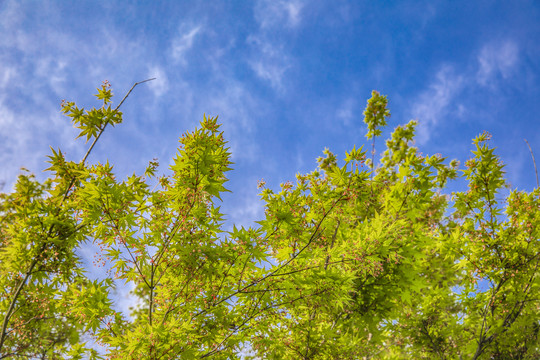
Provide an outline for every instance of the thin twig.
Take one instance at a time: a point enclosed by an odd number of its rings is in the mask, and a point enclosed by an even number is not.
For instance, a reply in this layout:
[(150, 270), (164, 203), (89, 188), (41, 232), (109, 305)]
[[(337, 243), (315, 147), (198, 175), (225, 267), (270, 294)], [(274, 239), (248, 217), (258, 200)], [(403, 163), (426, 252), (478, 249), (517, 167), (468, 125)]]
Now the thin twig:
[[(87, 152), (81, 161), (81, 163), (84, 163), (92, 150), (94, 146), (104, 131), (109, 122), (109, 120), (107, 120), (104, 124), (100, 131), (89, 148)], [(128, 97), (132, 91), (137, 85), (150, 81), (157, 79), (155, 78), (151, 78), (138, 82), (136, 82), (130, 89), (118, 105), (114, 110), (115, 113), (121, 106)]]
[(325, 271), (327, 270), (330, 260), (330, 254), (329, 252), (333, 249), (337, 234), (340, 224), (340, 219), (339, 221), (338, 219), (336, 228), (332, 238), (332, 242), (331, 243), (329, 251), (328, 249), (328, 254), (325, 263), (325, 268), (324, 266)]
[(524, 139), (530, 151), (534, 166), (535, 170), (536, 177), (537, 187), (540, 187), (540, 185), (537, 168), (533, 152), (531, 148), (531, 147), (526, 139)]

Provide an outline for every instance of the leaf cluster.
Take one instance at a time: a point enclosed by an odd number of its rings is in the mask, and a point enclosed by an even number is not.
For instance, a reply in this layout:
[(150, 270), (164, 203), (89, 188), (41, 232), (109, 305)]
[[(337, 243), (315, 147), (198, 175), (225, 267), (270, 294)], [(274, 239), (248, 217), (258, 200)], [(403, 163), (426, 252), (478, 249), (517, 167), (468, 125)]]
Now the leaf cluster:
[[(167, 172), (159, 170), (159, 161), (151, 160), (144, 172), (118, 181), (111, 164), (66, 161), (66, 154), (52, 148), (48, 180), (39, 182), (27, 172), (20, 176), (12, 193), (0, 193), (0, 309), (1, 319), (0, 358), (151, 359), (239, 358), (246, 348), (259, 359), (389, 359), (408, 358), (535, 359), (539, 353), (539, 265), (540, 191), (508, 191), (502, 162), (490, 145), (487, 132), (474, 139), (472, 155), (461, 170), (458, 162), (439, 155), (423, 155), (413, 145), (416, 121), (395, 128), (376, 168), (362, 147), (353, 147), (342, 160), (326, 148), (315, 170), (272, 190), (259, 183), (265, 216), (252, 227), (226, 227), (219, 203), (233, 162), (217, 118), (204, 117), (198, 128), (179, 137), (178, 151)], [(88, 111), (66, 102), (62, 110), (82, 132), (78, 135), (96, 141), (107, 125), (121, 122), (121, 112), (110, 107), (112, 92), (105, 82), (96, 95), (104, 103), (101, 108)], [(386, 97), (374, 91), (364, 113), (368, 140), (380, 136), (390, 114)], [(91, 280), (79, 256), (90, 248), (96, 249), (95, 263), (106, 274), (102, 280)], [(137, 303), (129, 314), (118, 306), (115, 294), (118, 286), (130, 286)], [(465, 181), (467, 190), (447, 193), (448, 182)], [(83, 340), (90, 338), (104, 350), (99, 352)]]

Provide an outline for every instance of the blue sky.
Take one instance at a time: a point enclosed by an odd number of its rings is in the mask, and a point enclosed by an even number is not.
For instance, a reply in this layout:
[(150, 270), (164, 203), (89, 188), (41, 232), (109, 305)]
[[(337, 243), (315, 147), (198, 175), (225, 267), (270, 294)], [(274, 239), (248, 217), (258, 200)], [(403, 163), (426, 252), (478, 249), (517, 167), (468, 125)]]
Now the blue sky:
[[(235, 161), (228, 186), (233, 192), (222, 197), (229, 224), (251, 225), (262, 217), (262, 207), (258, 199), (257, 180), (264, 179), (270, 189), (316, 167), (316, 160), (326, 146), (343, 159), (345, 151), (365, 143), (362, 112), (373, 88), (389, 96), (392, 115), (385, 138), (394, 127), (415, 118), (420, 122), (416, 145), (425, 153), (438, 153), (464, 161), (472, 148), (471, 139), (486, 129), (493, 134), (492, 144), (498, 147), (513, 187), (531, 191), (535, 186), (534, 166), (523, 138), (527, 139), (540, 162), (540, 1), (362, 1), (358, 0), (148, 1), (46, 1), (0, 0), (0, 183), (5, 182), (4, 191), (9, 191), (22, 165), (43, 178), (49, 146), (66, 151), (69, 158), (78, 161), (88, 149), (83, 140), (74, 140), (77, 132), (59, 111), (62, 98), (89, 108), (99, 104), (92, 95), (103, 80), (111, 81), (118, 102), (133, 83), (156, 76), (157, 80), (137, 87), (122, 108), (125, 122), (116, 128), (108, 128), (90, 157), (91, 162), (110, 160), (120, 177), (143, 170), (150, 159), (159, 158), (164, 171), (176, 152), (178, 136), (197, 125), (204, 115), (219, 115)], [(135, 301), (119, 288), (120, 309)], [(382, 140), (376, 142), (380, 153)], [(89, 262), (91, 253), (83, 254)]]
[(508, 177), (513, 187), (531, 190), (536, 182), (531, 157), (523, 138), (527, 139), (540, 161), (540, 3), (536, 1), (349, 1), (341, 0), (167, 1), (2, 1), (0, 7), (0, 180), (8, 191), (22, 165), (42, 177), (49, 146), (62, 149), (74, 160), (80, 159), (87, 147), (82, 140), (73, 140), (77, 132), (59, 111), (62, 98), (86, 107), (100, 104), (91, 96), (104, 79), (111, 81), (118, 102), (134, 82), (157, 76), (157, 80), (138, 87), (123, 106), (124, 124), (107, 130), (90, 158), (91, 162), (110, 160), (120, 176), (142, 171), (148, 162), (157, 156), (164, 170), (176, 151), (178, 136), (196, 126), (204, 114), (220, 116), (235, 162), (228, 186), (234, 193), (225, 196), (223, 207), (231, 223), (249, 225), (262, 216), (256, 181), (265, 179), (269, 187), (276, 188), (280, 182), (293, 179), (296, 173), (312, 171), (325, 146), (343, 158), (345, 151), (365, 143), (362, 112), (373, 88), (389, 96), (391, 115), (388, 131), (415, 118), (420, 123), (416, 145), (425, 153), (438, 153), (464, 161), (472, 148), (471, 139), (486, 129), (493, 134), (493, 144), (507, 165)]

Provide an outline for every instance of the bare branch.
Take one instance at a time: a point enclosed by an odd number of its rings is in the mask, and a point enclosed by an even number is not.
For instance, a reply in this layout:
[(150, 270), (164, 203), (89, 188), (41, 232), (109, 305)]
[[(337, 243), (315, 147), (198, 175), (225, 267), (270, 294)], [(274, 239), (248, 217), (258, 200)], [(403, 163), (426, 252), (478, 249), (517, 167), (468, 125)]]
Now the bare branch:
[[(94, 146), (97, 142), (104, 131), (109, 122), (109, 120), (107, 120), (104, 124), (100, 131), (89, 148), (87, 152), (81, 161), (81, 163), (84, 163), (90, 154)], [(118, 105), (114, 110), (116, 112), (121, 106), (128, 97), (135, 87), (140, 84), (157, 79), (155, 78), (150, 78), (152, 79), (148, 79), (138, 82), (136, 82), (130, 89)]]
[(540, 185), (537, 168), (533, 152), (531, 148), (531, 147), (526, 139), (524, 139), (528, 147), (531, 154), (531, 155), (533, 162), (535, 170), (536, 177), (537, 187), (540, 187)]

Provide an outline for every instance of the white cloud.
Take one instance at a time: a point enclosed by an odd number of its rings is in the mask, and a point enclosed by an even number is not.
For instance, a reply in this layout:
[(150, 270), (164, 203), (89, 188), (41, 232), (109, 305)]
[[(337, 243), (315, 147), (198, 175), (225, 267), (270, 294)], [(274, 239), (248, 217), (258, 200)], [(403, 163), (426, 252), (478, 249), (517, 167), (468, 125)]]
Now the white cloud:
[(274, 89), (280, 92), (284, 90), (284, 86), (283, 82), (284, 76), (287, 70), (292, 67), (291, 60), (284, 50), (282, 46), (275, 45), (271, 42), (256, 36), (252, 36), (248, 38), (248, 43), (252, 44), (256, 51), (256, 56), (249, 61), (250, 66), (257, 76), (264, 80), (269, 82)]
[(201, 25), (195, 26), (189, 28), (188, 30), (182, 31), (178, 37), (172, 40), (171, 51), (171, 55), (174, 60), (175, 61), (185, 65), (187, 61), (186, 58), (186, 52), (192, 48), (195, 38), (199, 33), (201, 29)]
[(258, 149), (257, 144), (254, 140), (253, 133), (257, 116), (262, 112), (263, 105), (257, 102), (246, 88), (242, 84), (225, 78), (226, 84), (217, 92), (213, 92), (203, 101), (199, 102), (199, 108), (196, 113), (197, 117), (205, 111), (207, 116), (219, 116), (219, 120), (222, 124), (228, 139), (233, 161), (240, 159), (250, 161), (254, 161), (257, 157)]
[(264, 208), (263, 203), (258, 194), (259, 190), (256, 188), (257, 180), (255, 179), (250, 179), (249, 181), (245, 181), (245, 185), (241, 192), (236, 193), (237, 202), (228, 212), (228, 219), (230, 224), (233, 224), (238, 227), (242, 226), (246, 227), (253, 226), (254, 222), (264, 218)]
[(155, 97), (159, 97), (166, 93), (169, 89), (169, 84), (167, 75), (161, 66), (153, 66), (149, 68), (149, 74), (146, 78), (156, 78), (155, 80), (151, 81), (148, 85)]
[(254, 49), (254, 55), (248, 60), (248, 64), (258, 77), (265, 81), (269, 82), (271, 87), (276, 91), (283, 92), (285, 88), (283, 81), (286, 73), (292, 66), (292, 62), (285, 48), (286, 43), (276, 41), (275, 31), (282, 29), (292, 29), (298, 27), (302, 20), (302, 11), (304, 7), (304, 1), (298, 0), (258, 0), (254, 7), (255, 19), (259, 26), (258, 32), (247, 37), (247, 41)]
[(422, 144), (427, 142), (433, 129), (449, 112), (449, 108), (453, 106), (460, 107), (453, 103), (465, 84), (463, 76), (457, 75), (451, 67), (447, 66), (443, 66), (437, 73), (434, 80), (425, 91), (421, 93), (413, 103), (412, 108), (412, 116), (420, 121), (417, 130), (417, 141)]
[(2, 164), (0, 171), (0, 183), (5, 185), (5, 190), (9, 191), (19, 172), (22, 166), (33, 170), (37, 162), (33, 153), (24, 150), (36, 144), (37, 141), (32, 141), (32, 132), (39, 131), (41, 120), (25, 114), (22, 116), (9, 105), (10, 97), (13, 90), (19, 90), (22, 79), (21, 72), (14, 66), (0, 62), (0, 153), (0, 164)]
[[(149, 51), (144, 39), (131, 37), (108, 22), (98, 30), (80, 34), (75, 31), (60, 31), (57, 25), (61, 19), (54, 16), (59, 12), (49, 6), (43, 6), (43, 16), (48, 20), (33, 27), (27, 26), (25, 17), (19, 16), (30, 11), (23, 3), (10, 2), (0, 8), (0, 32), (5, 33), (0, 39), (0, 122), (0, 163), (4, 164), (0, 172), (0, 181), (5, 181), (7, 189), (13, 182), (22, 165), (41, 176), (40, 170), (47, 166), (44, 162), (50, 145), (69, 152), (69, 158), (77, 159), (87, 149), (82, 140), (75, 141), (76, 132), (65, 117), (61, 115), (59, 105), (62, 98), (75, 101), (81, 106), (87, 107), (95, 104), (93, 96), (89, 104), (80, 98), (87, 99), (92, 91), (106, 78), (112, 81), (116, 96), (120, 95), (136, 81), (142, 80), (143, 73), (156, 71), (159, 79), (149, 84), (156, 97), (169, 89), (167, 75), (160, 67), (149, 68), (146, 64), (154, 62), (147, 59), (155, 54)], [(82, 84), (87, 90), (82, 91)]]
[(8, 64), (3, 64), (0, 68), (0, 88), (3, 89), (7, 87), (10, 82), (12, 82), (12, 78), (13, 79), (18, 76), (18, 72), (16, 67), (7, 65)]
[[(4, 189), (9, 191), (21, 169), (19, 168), (24, 167), (33, 171), (42, 167), (43, 161), (45, 160), (44, 153), (47, 149), (45, 144), (46, 120), (42, 117), (28, 116), (28, 114), (21, 116), (4, 104), (3, 96), (0, 96), (0, 142), (1, 146), (0, 157), (0, 162), (2, 166), (0, 170), (0, 183), (5, 183), (6, 188)], [(35, 138), (34, 133), (39, 133), (43, 136)], [(37, 152), (40, 156), (35, 156)], [(24, 121), (20, 120), (24, 117)]]
[(64, 85), (66, 81), (66, 72), (65, 70), (67, 63), (65, 60), (52, 57), (48, 56), (36, 60), (35, 65), (35, 71), (34, 75), (42, 79), (47, 79), (49, 87), (54, 91), (56, 95), (61, 96), (65, 96), (67, 90)]
[(274, 89), (279, 90), (283, 90), (282, 80), (285, 72), (289, 66), (283, 64), (279, 62), (275, 62), (260, 60), (258, 61), (251, 61), (250, 65), (252, 69), (256, 74), (260, 78), (269, 82)]
[(507, 39), (500, 41), (491, 41), (481, 47), (473, 67), (459, 72), (455, 71), (451, 66), (445, 65), (440, 68), (434, 79), (425, 90), (420, 93), (413, 102), (411, 110), (413, 116), (419, 120), (417, 141), (424, 143), (428, 141), (433, 130), (439, 123), (450, 115), (457, 119), (466, 115), (467, 109), (465, 105), (456, 100), (465, 91), (485, 92), (487, 88), (492, 91), (496, 90), (495, 83), (500, 79), (507, 79), (516, 74), (519, 63), (519, 46), (513, 41)]
[(131, 282), (126, 284), (122, 281), (115, 281), (116, 288), (114, 294), (113, 292), (114, 300), (113, 305), (116, 310), (122, 312), (125, 317), (131, 320), (135, 320), (131, 315), (131, 309), (138, 309), (144, 304), (144, 300), (131, 293), (135, 289), (135, 285)]
[(352, 120), (358, 115), (354, 112), (356, 105), (356, 100), (352, 98), (347, 98), (344, 102), (338, 110), (337, 109), (336, 116), (337, 118), (342, 120), (345, 126), (346, 125), (350, 125)]
[[(0, 24), (5, 30), (10, 29), (17, 28), (22, 19), (24, 12), (20, 9), (21, 5), (17, 1), (13, 0), (8, 0), (3, 4), (3, 8), (0, 14)], [(1, 41), (5, 42), (10, 40), (10, 36), (3, 36)]]
[(509, 40), (491, 43), (482, 48), (478, 57), (478, 66), (477, 79), (478, 83), (484, 86), (488, 85), (494, 81), (497, 76), (502, 76), (503, 79), (507, 79), (512, 74), (514, 69), (518, 63), (519, 57), (519, 49), (516, 43)]
[[(74, 139), (77, 132), (70, 124), (69, 120), (60, 114), (60, 100), (64, 98), (79, 102), (79, 93), (74, 95), (78, 85), (84, 83), (89, 92), (103, 80), (114, 74), (113, 86), (119, 83), (132, 84), (133, 74), (146, 66), (134, 66), (135, 63), (144, 63), (139, 55), (143, 53), (139, 40), (131, 42), (121, 33), (107, 31), (97, 32), (87, 41), (81, 42), (78, 35), (56, 32), (52, 26), (46, 33), (33, 30), (21, 25), (11, 29), (5, 29), (2, 22), (0, 29), (7, 32), (9, 40), (0, 37), (0, 125), (0, 162), (3, 166), (0, 170), (0, 182), (6, 182), (5, 189), (10, 190), (22, 166), (26, 167), (41, 179), (45, 175), (40, 171), (46, 167), (46, 156), (49, 152), (49, 145), (67, 151), (69, 158), (78, 160), (86, 148), (83, 141)], [(7, 17), (5, 12), (0, 12), (0, 22)], [(79, 103), (79, 107), (88, 105)]]
[(262, 29), (285, 26), (290, 27), (296, 27), (301, 21), (301, 11), (304, 5), (302, 1), (298, 0), (259, 0), (255, 6), (255, 18)]

